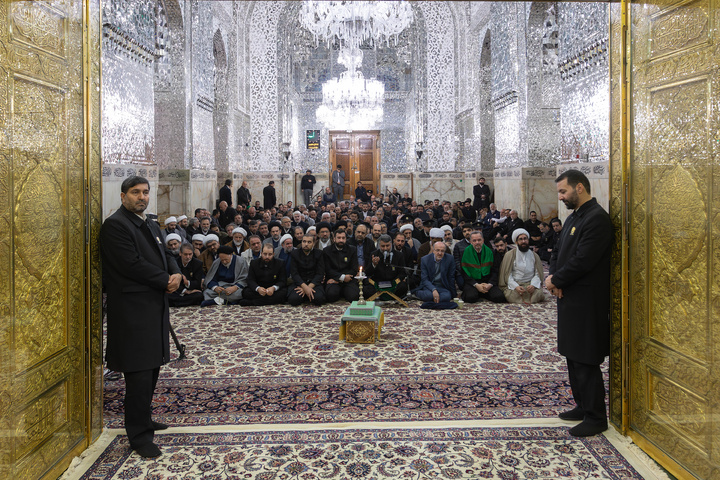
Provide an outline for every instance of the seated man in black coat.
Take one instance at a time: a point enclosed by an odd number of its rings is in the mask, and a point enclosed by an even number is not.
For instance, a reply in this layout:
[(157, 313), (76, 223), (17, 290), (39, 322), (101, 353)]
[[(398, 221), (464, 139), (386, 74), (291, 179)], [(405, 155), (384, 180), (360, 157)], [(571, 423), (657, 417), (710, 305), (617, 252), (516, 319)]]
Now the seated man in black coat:
[(323, 250), (325, 262), (326, 280), (326, 285), (325, 289), (328, 302), (335, 302), (341, 297), (350, 302), (355, 301), (359, 299), (359, 287), (355, 277), (358, 272), (358, 262), (356, 248), (346, 244), (346, 232), (341, 229), (334, 232), (334, 243)]
[(471, 233), (470, 239), (471, 245), (464, 250), (461, 260), (461, 267), (464, 280), (464, 287), (462, 295), (463, 300), (468, 303), (474, 303), (483, 298), (490, 300), (496, 303), (506, 303), (505, 296), (498, 286), (498, 278), (501, 261), (499, 256), (491, 248), (484, 244), (483, 232), (476, 231)]
[(180, 254), (176, 260), (183, 278), (182, 278), (179, 289), (173, 292), (168, 295), (169, 305), (173, 307), (182, 307), (194, 305), (199, 305), (203, 301), (202, 284), (205, 275), (203, 269), (202, 262), (194, 257), (194, 250), (192, 245), (185, 243), (180, 247)]
[(288, 303), (294, 306), (300, 305), (305, 299), (313, 304), (319, 306), (325, 303), (325, 291), (322, 284), (325, 273), (324, 255), (322, 251), (314, 248), (315, 237), (312, 235), (304, 235), (301, 242), (301, 248), (292, 250), (291, 255), (290, 267), (291, 277), (294, 283), (289, 289), (288, 298)]
[(370, 261), (371, 253), (376, 249), (373, 240), (368, 237), (368, 228), (365, 223), (361, 223), (356, 227), (354, 236), (347, 241), (348, 245), (356, 247), (356, 253), (358, 257), (358, 265), (361, 266), (366, 267)]
[(260, 259), (251, 260), (247, 280), (247, 286), (243, 291), (243, 299), (238, 303), (243, 306), (252, 306), (269, 305), (282, 303), (286, 300), (287, 294), (287, 275), (284, 261), (274, 257), (274, 249), (271, 244), (263, 244)]
[(378, 245), (380, 247), (371, 254), (371, 260), (366, 267), (366, 273), (368, 277), (368, 284), (364, 286), (363, 294), (367, 297), (372, 295), (378, 290), (391, 288), (398, 297), (402, 298), (408, 293), (408, 286), (406, 280), (405, 263), (403, 255), (395, 252), (392, 247), (392, 238), (388, 235), (384, 234), (379, 238)]

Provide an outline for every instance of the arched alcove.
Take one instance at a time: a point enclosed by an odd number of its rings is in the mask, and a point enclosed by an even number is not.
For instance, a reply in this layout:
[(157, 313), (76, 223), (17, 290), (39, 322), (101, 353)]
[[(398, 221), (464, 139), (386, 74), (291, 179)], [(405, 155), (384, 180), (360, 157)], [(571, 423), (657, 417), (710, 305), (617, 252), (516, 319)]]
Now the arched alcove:
[(158, 3), (159, 17), (163, 18), (162, 24), (158, 21), (157, 50), (163, 53), (154, 63), (154, 94), (155, 158), (160, 169), (179, 169), (186, 168), (185, 161), (186, 110), (185, 108), (186, 84), (184, 60), (185, 56), (185, 35), (183, 18), (178, 0), (163, 0)]
[(480, 161), (479, 170), (486, 171), (492, 171), (495, 167), (495, 123), (494, 108), (492, 102), (492, 61), (491, 38), (491, 30), (489, 29), (484, 33), (481, 45), (481, 50), (479, 63), (478, 96), (479, 100), (480, 122)]
[(213, 39), (214, 77), (214, 97), (213, 126), (214, 146), (215, 168), (218, 172), (225, 172), (229, 171), (228, 150), (228, 88), (227, 69), (228, 65), (224, 38), (219, 28), (215, 33)]
[(556, 18), (556, 4), (552, 2), (532, 2), (530, 9), (527, 28), (527, 100), (528, 166), (540, 166), (559, 162), (560, 146), (560, 80), (557, 68), (557, 38), (558, 30)]

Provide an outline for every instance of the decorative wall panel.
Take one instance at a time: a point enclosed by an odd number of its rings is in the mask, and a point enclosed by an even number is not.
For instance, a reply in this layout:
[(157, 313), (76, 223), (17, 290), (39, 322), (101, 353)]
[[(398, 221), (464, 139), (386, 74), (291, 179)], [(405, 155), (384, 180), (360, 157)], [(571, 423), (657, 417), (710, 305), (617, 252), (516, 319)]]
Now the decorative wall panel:
[(718, 76), (719, 58), (714, 30), (709, 30), (710, 15), (719, 9), (706, 1), (694, 1), (671, 6), (650, 4), (632, 7), (632, 60), (633, 138), (630, 163), (630, 213), (629, 260), (630, 312), (630, 426), (636, 435), (673, 459), (698, 478), (720, 478), (720, 445), (717, 438), (718, 398), (720, 391), (720, 316), (718, 312), (720, 285), (718, 281), (718, 195), (720, 179), (716, 162), (718, 118), (714, 113), (720, 107)]
[[(56, 478), (69, 463), (70, 458), (88, 445), (89, 435), (99, 432), (99, 417), (93, 416), (88, 426), (87, 415), (97, 414), (97, 398), (90, 399), (91, 392), (100, 393), (88, 375), (102, 373), (97, 349), (87, 343), (88, 319), (85, 307), (92, 302), (90, 291), (99, 294), (99, 265), (86, 250), (86, 218), (98, 218), (99, 202), (86, 189), (86, 181), (97, 182), (99, 170), (99, 93), (97, 89), (85, 97), (84, 91), (99, 87), (99, 3), (92, 2), (0, 2), (0, 93), (2, 132), (0, 139), (0, 220), (3, 227), (0, 236), (0, 284), (7, 294), (0, 301), (0, 427), (5, 433), (0, 440), (0, 478)], [(96, 161), (90, 174), (90, 157)], [(83, 123), (87, 113), (90, 124)]]

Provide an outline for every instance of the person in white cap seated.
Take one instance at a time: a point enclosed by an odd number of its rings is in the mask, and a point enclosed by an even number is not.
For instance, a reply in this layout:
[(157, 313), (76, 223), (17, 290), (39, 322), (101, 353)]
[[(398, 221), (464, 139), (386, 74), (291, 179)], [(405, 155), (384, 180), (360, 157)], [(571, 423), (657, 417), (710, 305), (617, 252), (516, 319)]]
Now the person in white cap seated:
[(184, 234), (185, 232), (184, 238), (188, 238), (187, 232), (186, 230), (189, 224), (189, 221), (187, 216), (185, 215), (181, 215), (177, 217), (177, 228), (183, 232)]
[[(430, 240), (422, 244), (418, 250), (418, 263), (426, 255), (430, 254), (432, 251), (432, 246), (437, 242), (443, 242), (444, 238), (444, 232), (439, 228), (434, 227), (430, 229), (428, 236), (429, 235)], [(446, 253), (450, 253), (448, 249), (446, 249)]]
[(448, 224), (444, 224), (439, 228), (443, 231), (444, 237), (443, 235), (443, 240), (446, 244), (449, 252), (453, 252), (455, 246), (458, 241), (453, 238), (453, 231), (452, 226)]
[(179, 235), (183, 240), (185, 237), (184, 235), (178, 227), (178, 222), (175, 216), (170, 216), (165, 219), (164, 223), (165, 227), (162, 231), (163, 239), (166, 239), (167, 235), (174, 233)]
[(206, 275), (205, 282), (207, 286), (203, 293), (205, 299), (200, 306), (210, 306), (228, 304), (232, 304), (242, 299), (243, 291), (247, 285), (248, 268), (247, 263), (238, 256), (233, 254), (231, 247), (225, 245), (217, 248), (218, 258), (214, 261)]
[(201, 234), (194, 234), (191, 239), (191, 245), (192, 243), (195, 258), (199, 259), (201, 255), (204, 250), (204, 244), (205, 236)]
[(399, 228), (399, 232), (403, 234), (406, 240), (406, 244), (412, 252), (412, 258), (414, 263), (417, 263), (417, 257), (419, 249), (421, 245), (418, 239), (413, 237), (414, 226), (410, 223), (403, 225)]
[(545, 298), (542, 288), (542, 283), (544, 279), (542, 264), (540, 257), (530, 249), (529, 243), (530, 239), (528, 231), (523, 228), (513, 230), (512, 239), (517, 248), (509, 250), (505, 255), (501, 264), (499, 276), (499, 285), (508, 303), (523, 303), (530, 304), (542, 302)]
[(220, 245), (218, 236), (214, 234), (209, 234), (204, 237), (204, 249), (199, 258), (203, 263), (203, 268), (205, 273), (207, 274), (214, 261), (219, 257), (217, 252)]
[(241, 227), (235, 227), (231, 232), (231, 240), (225, 245), (231, 246), (233, 249), (235, 255), (240, 255), (249, 248), (249, 245), (245, 239), (247, 237), (247, 233), (245, 229)]
[(169, 233), (165, 238), (165, 244), (168, 249), (175, 259), (177, 259), (180, 253), (180, 247), (183, 242), (182, 238), (179, 234), (175, 233)]
[(286, 274), (287, 278), (290, 279), (290, 256), (293, 250), (295, 249), (293, 240), (292, 235), (288, 234), (284, 234), (280, 240), (280, 246), (274, 249), (274, 257), (279, 259), (283, 261), (285, 266)]

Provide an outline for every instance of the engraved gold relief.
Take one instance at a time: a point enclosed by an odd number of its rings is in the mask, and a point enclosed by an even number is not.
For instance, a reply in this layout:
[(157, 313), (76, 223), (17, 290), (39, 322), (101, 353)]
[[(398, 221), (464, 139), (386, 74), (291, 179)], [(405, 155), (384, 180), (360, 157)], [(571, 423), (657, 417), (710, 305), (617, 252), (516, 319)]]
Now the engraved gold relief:
[(708, 6), (706, 2), (698, 1), (662, 14), (652, 20), (652, 55), (657, 56), (695, 45), (708, 40), (709, 27)]
[(43, 6), (29, 5), (30, 2), (13, 2), (11, 12), (13, 31), (16, 39), (29, 43), (40, 49), (49, 51), (59, 56), (64, 56), (65, 19), (56, 13)]
[(624, 208), (629, 210), (628, 267), (630, 358), (629, 366), (630, 426), (634, 435), (644, 439), (649, 450), (663, 452), (697, 478), (716, 478), (720, 468), (720, 442), (717, 437), (718, 397), (720, 390), (720, 320), (716, 304), (720, 291), (720, 258), (716, 242), (720, 235), (720, 173), (716, 164), (718, 121), (717, 117), (719, 50), (712, 23), (719, 17), (716, 2), (690, 1), (668, 6), (668, 2), (632, 5), (631, 90), (633, 123), (629, 157), (629, 202)]
[[(86, 298), (100, 296), (99, 259), (92, 262), (90, 284), (86, 286), (85, 208), (98, 223), (100, 203), (98, 194), (89, 196), (86, 208), (85, 183), (87, 177), (99, 185), (99, 88), (84, 95), (83, 50), (85, 31), (95, 39), (95, 53), (88, 54), (94, 68), (86, 74), (94, 86), (99, 86), (100, 2), (93, 0), (95, 24), (83, 25), (84, 2), (0, 2), (0, 121), (0, 288), (9, 294), (0, 299), (0, 428), (7, 434), (0, 436), (0, 478), (56, 478), (89, 439), (88, 408), (90, 384), (87, 371), (101, 379), (101, 357), (97, 346), (87, 359)], [(99, 432), (102, 419), (96, 407), (91, 422)], [(93, 398), (94, 407), (102, 401), (96, 381), (92, 391), (101, 399)], [(91, 143), (86, 159), (84, 139)], [(86, 110), (96, 112), (84, 122)], [(95, 328), (99, 325), (95, 314)]]

